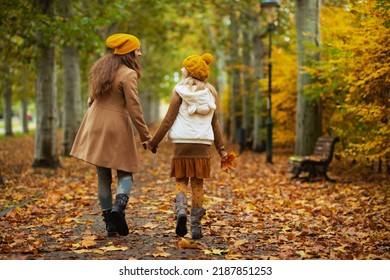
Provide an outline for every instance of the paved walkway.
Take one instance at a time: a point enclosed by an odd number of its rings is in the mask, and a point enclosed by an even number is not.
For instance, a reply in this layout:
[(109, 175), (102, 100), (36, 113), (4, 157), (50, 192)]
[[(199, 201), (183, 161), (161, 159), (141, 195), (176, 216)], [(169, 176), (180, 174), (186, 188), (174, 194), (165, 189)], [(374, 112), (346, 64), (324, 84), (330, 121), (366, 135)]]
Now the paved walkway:
[[(22, 132), (22, 124), (18, 117), (13, 117), (12, 124), (12, 129), (13, 133)], [(0, 135), (5, 135), (4, 123), (4, 119), (0, 119)], [(29, 131), (35, 129), (36, 125), (35, 121), (31, 121), (28, 124)]]

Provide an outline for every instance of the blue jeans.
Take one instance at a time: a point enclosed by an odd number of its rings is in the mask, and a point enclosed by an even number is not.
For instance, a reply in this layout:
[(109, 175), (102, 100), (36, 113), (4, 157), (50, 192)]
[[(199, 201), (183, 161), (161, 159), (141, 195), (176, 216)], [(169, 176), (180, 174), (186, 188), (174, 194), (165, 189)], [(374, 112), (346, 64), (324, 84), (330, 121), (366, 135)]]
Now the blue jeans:
[[(111, 187), (112, 181), (112, 172), (110, 168), (100, 167), (101, 166), (96, 166), (98, 177), (98, 197), (102, 211), (112, 209), (113, 204), (112, 201), (112, 191)], [(133, 179), (132, 173), (120, 170), (117, 170), (117, 175), (118, 179), (117, 188), (116, 194), (124, 194), (128, 196), (130, 195), (131, 187), (132, 187)]]

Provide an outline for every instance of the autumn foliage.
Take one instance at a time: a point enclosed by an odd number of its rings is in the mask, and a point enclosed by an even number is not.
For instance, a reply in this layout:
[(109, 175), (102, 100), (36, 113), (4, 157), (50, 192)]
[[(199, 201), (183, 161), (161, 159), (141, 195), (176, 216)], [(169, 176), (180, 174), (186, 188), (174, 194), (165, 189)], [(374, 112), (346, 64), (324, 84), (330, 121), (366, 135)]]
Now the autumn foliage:
[[(342, 143), (338, 148), (340, 156), (351, 161), (361, 162), (367, 160), (371, 161), (389, 158), (390, 152), (389, 140), (390, 130), (389, 120), (390, 112), (389, 94), (390, 80), (390, 57), (389, 53), (390, 37), (390, 6), (388, 1), (365, 0), (367, 1), (346, 1), (342, 4), (330, 1), (325, 1), (321, 8), (321, 61), (305, 69), (312, 75), (314, 83), (307, 87), (306, 93), (313, 98), (321, 98), (323, 103), (323, 127), (326, 132), (340, 137)], [(296, 52), (294, 35), (288, 46), (280, 42), (275, 45), (273, 63), (275, 65), (273, 89), (275, 93), (273, 107), (274, 120), (276, 125), (274, 141), (279, 144), (287, 144), (293, 142), (295, 136), (296, 88), (297, 72), (295, 62)], [(289, 31), (294, 34), (295, 28)]]

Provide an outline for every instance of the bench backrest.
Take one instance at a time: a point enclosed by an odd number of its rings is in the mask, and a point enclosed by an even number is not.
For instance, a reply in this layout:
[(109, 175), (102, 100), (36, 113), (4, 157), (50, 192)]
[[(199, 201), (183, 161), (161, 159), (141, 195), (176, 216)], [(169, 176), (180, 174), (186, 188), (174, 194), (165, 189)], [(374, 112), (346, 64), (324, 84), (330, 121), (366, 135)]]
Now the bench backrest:
[(339, 137), (337, 136), (322, 136), (320, 137), (319, 137), (316, 143), (313, 154), (315, 156), (321, 157), (328, 165), (332, 160), (334, 151), (334, 147), (337, 142), (339, 141)]

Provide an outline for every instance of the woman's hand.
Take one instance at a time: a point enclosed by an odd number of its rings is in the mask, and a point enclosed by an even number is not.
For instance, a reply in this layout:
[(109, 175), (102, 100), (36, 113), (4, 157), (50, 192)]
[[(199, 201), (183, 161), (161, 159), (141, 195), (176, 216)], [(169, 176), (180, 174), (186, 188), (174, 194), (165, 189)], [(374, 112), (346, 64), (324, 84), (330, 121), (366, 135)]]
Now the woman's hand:
[(157, 151), (157, 146), (155, 147), (151, 146), (150, 144), (152, 140), (153, 139), (150, 139), (142, 143), (143, 146), (145, 150), (147, 149), (151, 151), (153, 152), (151, 153), (156, 153)]

